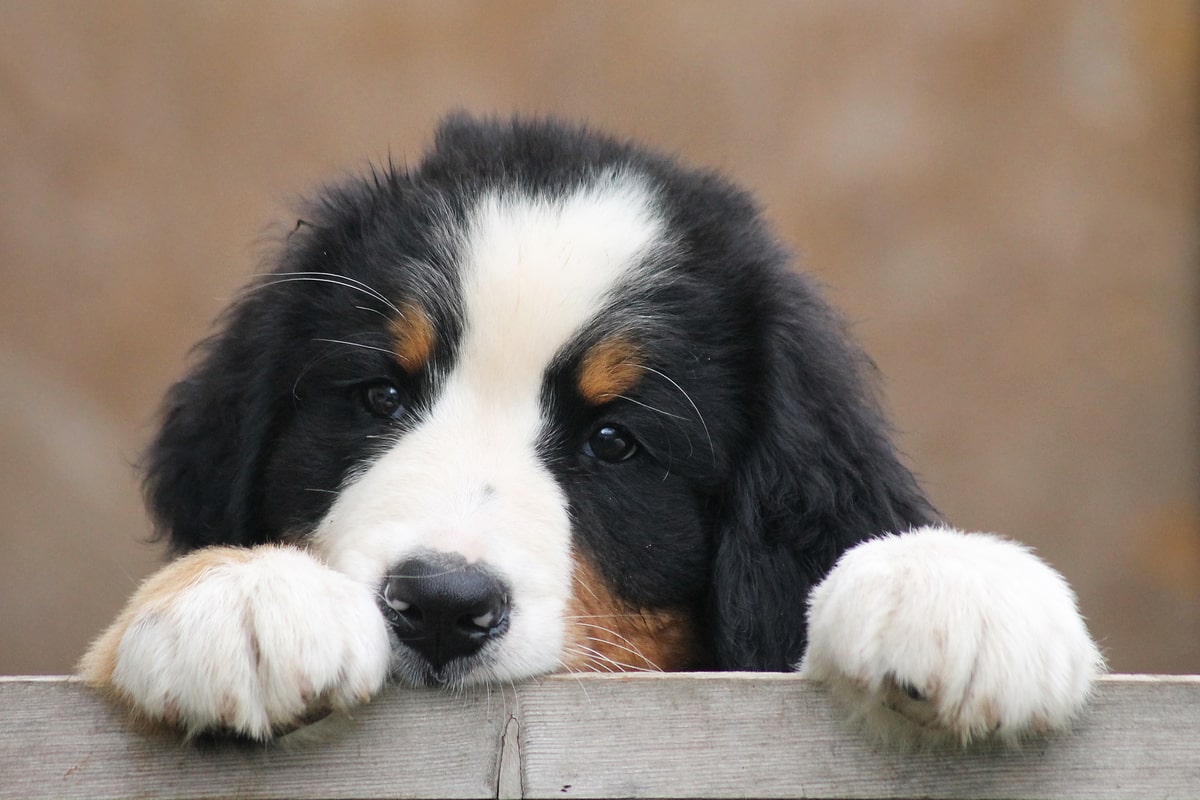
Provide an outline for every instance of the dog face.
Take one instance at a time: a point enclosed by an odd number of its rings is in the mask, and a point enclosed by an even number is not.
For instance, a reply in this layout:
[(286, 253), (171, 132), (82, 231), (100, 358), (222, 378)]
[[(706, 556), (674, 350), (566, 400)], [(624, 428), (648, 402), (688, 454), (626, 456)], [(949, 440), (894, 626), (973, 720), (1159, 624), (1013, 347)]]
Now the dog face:
[(410, 172), (388, 171), (325, 193), (285, 242), (278, 264), (235, 303), (192, 374), (173, 388), (147, 462), (149, 503), (178, 550), (219, 543), (301, 542), (333, 568), (374, 588), (393, 633), (395, 673), (411, 683), (454, 684), (510, 680), (560, 669), (788, 668), (804, 652), (804, 598), (841, 552), (867, 536), (928, 521), (931, 513), (893, 448), (863, 379), (864, 361), (810, 285), (792, 271), (746, 196), (715, 177), (585, 131), (546, 122), (494, 123), (458, 118), (444, 124), (426, 161)]
[[(367, 287), (385, 286), (389, 304), (365, 311), (349, 291), (345, 328), (327, 333), (307, 360), (321, 359), (300, 381), (294, 426), (265, 474), (270, 508), (294, 508), (290, 493), (315, 481), (333, 501), (315, 524), (298, 520), (313, 549), (335, 568), (371, 584), (396, 575), (380, 589), (399, 634), (441, 636), (419, 659), (401, 659), (406, 675), (455, 681), (475, 677), (507, 678), (583, 664), (658, 665), (652, 642), (631, 641), (597, 565), (621, 564), (610, 580), (638, 575), (618, 592), (631, 609), (663, 609), (682, 626), (701, 596), (707, 541), (702, 509), (714, 480), (715, 445), (692, 396), (706, 399), (705, 379), (721, 368), (673, 370), (655, 350), (654, 327), (665, 325), (693, 335), (686, 322), (663, 314), (648, 326), (635, 310), (671, 284), (671, 269), (657, 266), (671, 250), (650, 190), (633, 176), (601, 173), (559, 194), (539, 197), (508, 188), (486, 190), (460, 219), (443, 222), (445, 260), (437, 291), (421, 290), (412, 278), (389, 287), (374, 273), (359, 278)], [(465, 569), (476, 576), (462, 606), (445, 610), (457, 618), (437, 634), (428, 627), (430, 579), (406, 580), (413, 571), (446, 572), (457, 582)], [(326, 446), (328, 434), (350, 419), (358, 423), (337, 449)], [(415, 272), (429, 272), (432, 253), (412, 252), (402, 256)], [(483, 644), (467, 657), (452, 658), (462, 634)], [(293, 465), (316, 460), (313, 481), (297, 480)], [(630, 650), (622, 656), (607, 652), (619, 644)], [(305, 403), (310, 392), (324, 402)]]

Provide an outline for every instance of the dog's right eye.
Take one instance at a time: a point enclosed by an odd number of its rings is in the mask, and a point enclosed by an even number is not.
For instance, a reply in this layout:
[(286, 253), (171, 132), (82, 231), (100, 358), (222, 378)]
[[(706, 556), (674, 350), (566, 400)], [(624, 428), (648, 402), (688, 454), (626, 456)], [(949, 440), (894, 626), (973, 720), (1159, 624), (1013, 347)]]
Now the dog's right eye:
[(627, 460), (637, 453), (639, 448), (636, 439), (624, 428), (610, 424), (604, 424), (596, 429), (584, 444), (582, 450), (588, 456), (610, 463), (619, 463)]
[(363, 386), (361, 397), (366, 410), (375, 416), (386, 419), (395, 419), (402, 415), (405, 410), (400, 390), (390, 382), (380, 381)]

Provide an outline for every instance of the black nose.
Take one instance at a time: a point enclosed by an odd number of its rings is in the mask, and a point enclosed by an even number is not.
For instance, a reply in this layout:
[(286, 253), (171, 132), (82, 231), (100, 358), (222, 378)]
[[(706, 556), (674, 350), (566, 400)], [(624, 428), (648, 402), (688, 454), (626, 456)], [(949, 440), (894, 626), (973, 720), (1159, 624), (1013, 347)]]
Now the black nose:
[(474, 654), (488, 641), (502, 636), (508, 628), (509, 618), (508, 589), (501, 581), (477, 565), (448, 564), (442, 559), (413, 558), (396, 566), (383, 587), (383, 597), (386, 602), (385, 612), (400, 641), (426, 658), (437, 674), (448, 662)]

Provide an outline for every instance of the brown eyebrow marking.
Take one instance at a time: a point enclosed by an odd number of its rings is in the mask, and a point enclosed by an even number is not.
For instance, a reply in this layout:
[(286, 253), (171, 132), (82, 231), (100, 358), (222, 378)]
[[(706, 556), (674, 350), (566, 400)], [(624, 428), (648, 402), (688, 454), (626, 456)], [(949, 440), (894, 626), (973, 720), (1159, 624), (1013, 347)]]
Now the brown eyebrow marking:
[(410, 374), (419, 371), (432, 357), (437, 341), (436, 333), (432, 320), (423, 307), (411, 301), (400, 304), (399, 315), (391, 319), (389, 329), (394, 341), (394, 354), (401, 367)]
[(577, 386), (581, 396), (590, 403), (597, 404), (610, 400), (628, 391), (638, 383), (646, 369), (638, 363), (639, 349), (635, 344), (624, 338), (618, 337), (603, 340), (594, 345), (586, 352), (581, 360), (577, 380)]

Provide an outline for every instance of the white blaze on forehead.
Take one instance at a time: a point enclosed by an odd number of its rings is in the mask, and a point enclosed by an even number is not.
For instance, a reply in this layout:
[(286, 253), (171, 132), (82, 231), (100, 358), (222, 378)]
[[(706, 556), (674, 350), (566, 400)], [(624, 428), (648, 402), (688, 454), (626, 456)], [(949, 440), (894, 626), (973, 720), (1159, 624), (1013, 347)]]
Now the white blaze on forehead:
[(460, 353), (459, 371), (492, 387), (539, 386), (542, 374), (556, 352), (599, 310), (605, 296), (658, 242), (663, 226), (646, 187), (634, 179), (615, 174), (564, 197), (536, 198), (515, 194), (489, 196), (478, 205), (468, 229), (462, 267), (466, 330)]
[(456, 358), (426, 413), (390, 449), (356, 475), (340, 494), (310, 540), (314, 550), (332, 566), (368, 584), (379, 585), (392, 566), (429, 550), (457, 554), (472, 562), (484, 562), (511, 588), (513, 609), (508, 633), (490, 650), (494, 657), (478, 679), (517, 679), (558, 666), (572, 569), (570, 519), (564, 492), (538, 455), (538, 437), (545, 421), (540, 396), (544, 374), (556, 354), (601, 311), (607, 295), (659, 247), (664, 228), (648, 188), (634, 178), (614, 174), (561, 196), (532, 197), (515, 191), (484, 196), (470, 216), (458, 248), (464, 329)]

